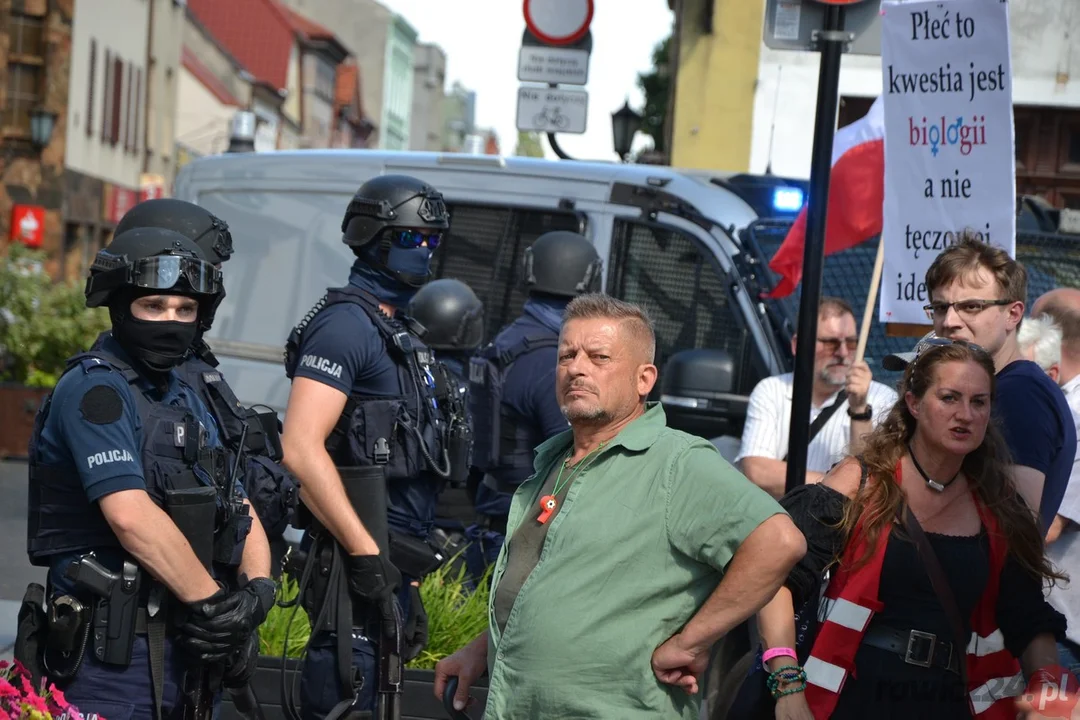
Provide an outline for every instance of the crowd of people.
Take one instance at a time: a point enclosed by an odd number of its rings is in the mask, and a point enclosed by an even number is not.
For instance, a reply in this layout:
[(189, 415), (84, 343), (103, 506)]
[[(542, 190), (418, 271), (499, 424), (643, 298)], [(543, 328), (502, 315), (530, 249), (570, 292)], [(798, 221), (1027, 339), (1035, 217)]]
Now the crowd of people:
[(1067, 587), (1080, 551), (1080, 480), (1076, 479), (1080, 389), (1080, 290), (1055, 289), (1027, 308), (1027, 272), (1005, 252), (966, 236), (940, 254), (926, 275), (932, 333), (882, 364), (903, 374), (895, 388), (874, 380), (871, 366), (855, 356), (858, 334), (853, 308), (833, 297), (819, 305), (806, 483), (784, 493), (793, 376), (765, 377), (751, 395), (741, 449), (731, 465), (708, 440), (668, 427), (663, 405), (650, 399), (658, 379), (655, 327), (645, 309), (601, 293), (603, 262), (586, 237), (562, 230), (542, 234), (524, 252), (520, 276), (528, 297), (520, 317), (485, 342), (484, 306), (464, 282), (431, 279), (431, 258), (450, 237), (451, 219), (439, 191), (417, 178), (387, 174), (364, 183), (345, 211), (341, 235), (356, 259), (343, 286), (331, 288), (288, 334), (284, 372), (292, 384), (284, 420), (238, 401), (204, 339), (224, 294), (222, 266), (234, 252), (228, 224), (189, 202), (155, 199), (132, 208), (89, 271), (87, 306), (108, 308), (113, 328), (74, 359), (39, 413), (30, 452), (29, 553), (48, 572), (45, 584), (29, 586), (15, 654), (35, 675), (57, 683), (83, 713), (150, 719), (205, 711), (220, 702), (220, 689), (244, 693), (256, 665), (259, 628), (276, 599), (270, 552), (287, 524), (304, 530), (303, 542), (285, 558), (313, 626), (300, 681), (300, 717), (334, 718), (370, 712), (387, 699), (388, 660), (402, 664), (425, 648), (428, 622), (419, 587), (457, 537), (472, 583), (490, 582), (489, 629), (435, 667), (436, 696), (455, 678), (454, 707), (467, 710), (471, 686), (487, 675), (487, 718), (696, 718), (719, 641), (747, 632), (752, 646), (732, 694), (708, 710), (717, 718), (1069, 718), (1080, 690), (1080, 601)]

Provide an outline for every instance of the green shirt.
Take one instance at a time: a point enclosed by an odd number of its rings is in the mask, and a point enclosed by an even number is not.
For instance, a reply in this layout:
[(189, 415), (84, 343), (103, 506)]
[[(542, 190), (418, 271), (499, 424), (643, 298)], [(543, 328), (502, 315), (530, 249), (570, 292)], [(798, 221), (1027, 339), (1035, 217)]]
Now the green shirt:
[(680, 630), (716, 588), (724, 569), (744, 539), (766, 519), (783, 511), (777, 502), (734, 469), (708, 441), (668, 428), (662, 406), (649, 402), (646, 413), (622, 430), (575, 478), (557, 514), (552, 517), (539, 561), (525, 580), (500, 633), (494, 605), (515, 531), (524, 522), (536, 522), (540, 489), (573, 443), (570, 430), (539, 445), (534, 465), (536, 471), (515, 493), (509, 514), (506, 544), (497, 560), (489, 610), (489, 689), (485, 717), (489, 720), (520, 720), (530, 718), (610, 718), (616, 720), (698, 717), (700, 698), (659, 682), (650, 667), (653, 650)]

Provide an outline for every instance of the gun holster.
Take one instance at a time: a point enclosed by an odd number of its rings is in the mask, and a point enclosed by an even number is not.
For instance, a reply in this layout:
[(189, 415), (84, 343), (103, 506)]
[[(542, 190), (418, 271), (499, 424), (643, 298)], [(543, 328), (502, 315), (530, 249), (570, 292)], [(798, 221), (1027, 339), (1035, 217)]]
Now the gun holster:
[(394, 532), (389, 532), (389, 539), (390, 548), (389, 553), (390, 562), (404, 575), (419, 579), (439, 568), (445, 560), (444, 555), (426, 540), (417, 537)]

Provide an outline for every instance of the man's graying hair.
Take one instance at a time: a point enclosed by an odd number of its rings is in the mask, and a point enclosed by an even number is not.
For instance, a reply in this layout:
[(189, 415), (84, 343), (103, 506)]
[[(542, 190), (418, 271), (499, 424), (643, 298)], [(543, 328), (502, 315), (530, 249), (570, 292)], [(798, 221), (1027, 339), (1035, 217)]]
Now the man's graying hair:
[(642, 344), (645, 349), (648, 362), (653, 363), (655, 359), (655, 332), (653, 323), (647, 312), (638, 305), (622, 301), (602, 293), (591, 293), (578, 296), (571, 301), (566, 308), (563, 315), (564, 324), (571, 320), (605, 318), (623, 322), (633, 338)]
[(1062, 329), (1049, 314), (1043, 314), (1039, 316), (1027, 318), (1018, 331), (1017, 338), (1021, 351), (1034, 350), (1034, 360), (1042, 370), (1047, 371), (1055, 364), (1060, 363), (1062, 346)]

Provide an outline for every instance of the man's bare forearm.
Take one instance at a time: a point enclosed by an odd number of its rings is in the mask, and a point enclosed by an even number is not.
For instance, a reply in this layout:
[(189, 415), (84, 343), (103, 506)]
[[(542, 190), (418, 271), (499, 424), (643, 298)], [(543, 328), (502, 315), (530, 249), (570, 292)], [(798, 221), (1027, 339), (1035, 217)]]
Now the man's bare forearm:
[(306, 506), (323, 526), (327, 528), (350, 555), (379, 555), (379, 548), (352, 508), (339, 474), (330, 456), (322, 446), (295, 447), (291, 446), (286, 449), (284, 464), (300, 481), (300, 496)]
[(251, 528), (247, 536), (238, 570), (240, 574), (248, 579), (263, 578), (270, 577), (271, 568), (270, 549), (268, 540), (263, 527), (257, 515), (247, 499), (243, 503), (248, 506), (248, 511), (252, 521)]
[(114, 513), (104, 513), (121, 544), (137, 561), (140, 566), (163, 584), (182, 602), (194, 602), (214, 595), (220, 588), (198, 559), (187, 540), (166, 513), (154, 504), (143, 491), (124, 491), (141, 493), (144, 499), (125, 502), (124, 507)]
[(746, 539), (736, 552), (728, 566), (721, 582), (695, 616), (690, 620), (682, 631), (686, 644), (699, 648), (707, 648), (732, 629), (756, 613), (773, 598), (795, 564), (806, 552), (805, 539), (787, 515), (777, 514), (764, 521)]
[[(785, 461), (762, 457), (746, 457), (741, 460), (741, 469), (745, 476), (776, 499), (783, 497), (786, 492), (787, 463)], [(806, 471), (806, 483), (817, 483), (824, 477), (823, 473), (812, 471)]]

